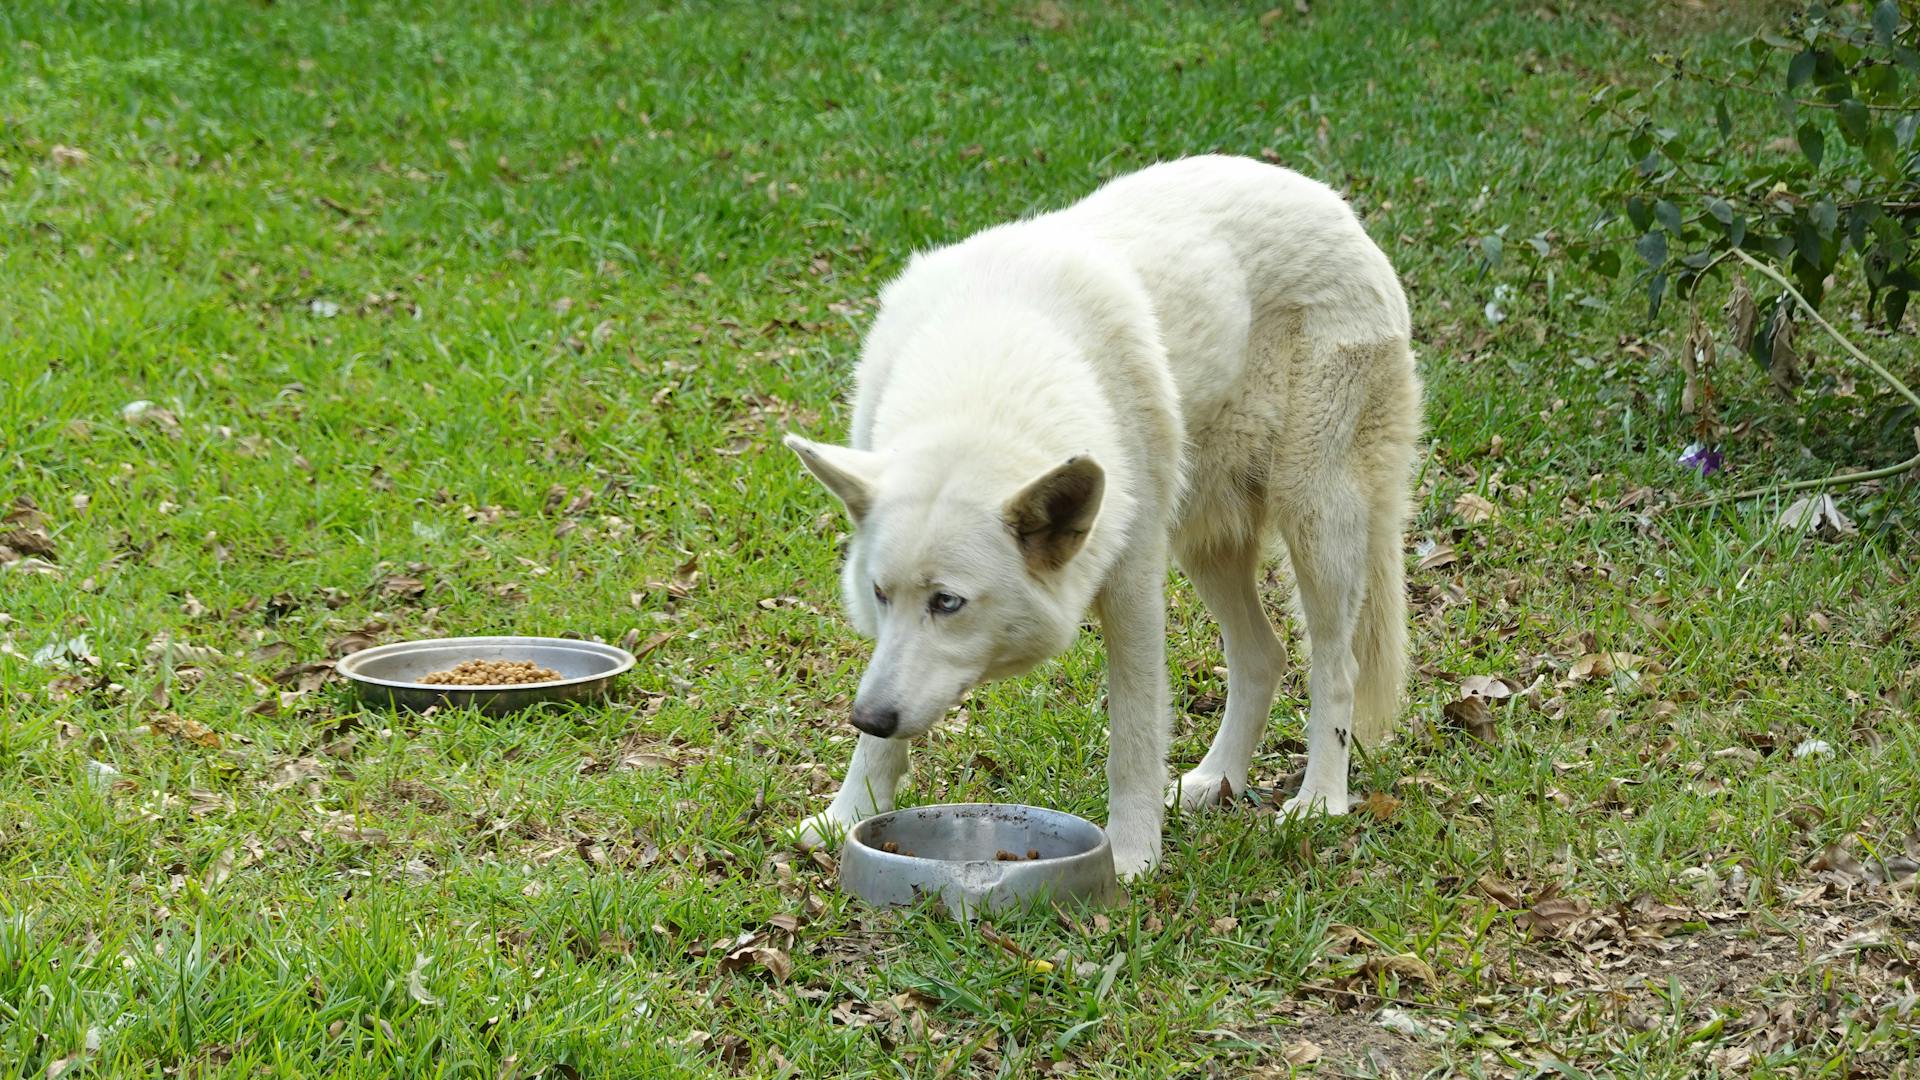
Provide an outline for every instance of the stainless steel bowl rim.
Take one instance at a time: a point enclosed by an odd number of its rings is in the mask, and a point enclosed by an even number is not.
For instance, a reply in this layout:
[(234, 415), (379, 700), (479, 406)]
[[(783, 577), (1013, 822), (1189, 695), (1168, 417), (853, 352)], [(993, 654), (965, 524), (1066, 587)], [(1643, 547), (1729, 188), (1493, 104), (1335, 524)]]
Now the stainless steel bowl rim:
[[(1019, 803), (972, 803), (935, 803), (901, 808), (873, 815), (855, 824), (846, 834), (846, 842), (857, 845), (879, 860), (879, 865), (897, 863), (903, 866), (935, 864), (950, 866), (1003, 866), (1041, 867), (1094, 857), (1111, 845), (1105, 830), (1091, 821), (1065, 811)], [(1091, 829), (1097, 840), (1092, 846), (1072, 853), (1038, 859), (1001, 860), (994, 858), (964, 859), (943, 859), (893, 852), (866, 843), (861, 834), (894, 818), (916, 813), (935, 813), (954, 818), (968, 811), (1024, 814), (1038, 819), (1051, 818)]]
[[(633, 654), (619, 647), (580, 639), (509, 635), (416, 639), (389, 643), (351, 653), (336, 662), (335, 671), (346, 678), (366, 685), (437, 692), (481, 693), (556, 688), (611, 679), (631, 669), (637, 661)], [(366, 662), (428, 646), (458, 647), (465, 645), (484, 645), (491, 646), (534, 645), (550, 648), (561, 648), (603, 656), (616, 662), (611, 669), (586, 675), (534, 683), (492, 684), (433, 684), (385, 679), (361, 673), (357, 668)]]

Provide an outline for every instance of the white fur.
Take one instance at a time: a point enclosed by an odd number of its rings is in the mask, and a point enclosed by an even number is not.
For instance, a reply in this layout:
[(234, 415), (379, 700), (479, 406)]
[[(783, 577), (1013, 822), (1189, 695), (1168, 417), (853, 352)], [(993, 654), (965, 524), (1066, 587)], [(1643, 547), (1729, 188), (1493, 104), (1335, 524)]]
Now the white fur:
[[(788, 440), (857, 519), (842, 584), (851, 618), (877, 645), (855, 702), (856, 723), (898, 722), (891, 739), (863, 735), (843, 787), (827, 809), (799, 826), (801, 840), (818, 844), (866, 816), (890, 808), (906, 766), (905, 740), (928, 729), (977, 682), (1021, 673), (1069, 646), (1086, 611), (1097, 612), (1106, 638), (1110, 686), (1109, 831), (1122, 874), (1144, 873), (1160, 859), (1170, 698), (1165, 656), (1163, 576), (1171, 556), (1221, 623), (1230, 678), (1223, 726), (1205, 758), (1165, 796), (1194, 808), (1242, 790), (1287, 657), (1256, 591), (1260, 565), (1275, 534), (1285, 541), (1312, 650), (1307, 777), (1287, 810), (1347, 811), (1348, 736), (1371, 742), (1390, 733), (1405, 673), (1402, 535), (1420, 407), (1405, 300), (1393, 270), (1336, 192), (1294, 172), (1235, 157), (1205, 156), (1163, 164), (1117, 179), (1068, 209), (996, 228), (916, 258), (885, 291), (858, 370), (850, 449)], [(960, 611), (940, 615), (927, 606), (938, 593), (967, 599)], [(1076, 485), (1039, 481), (1073, 458)]]

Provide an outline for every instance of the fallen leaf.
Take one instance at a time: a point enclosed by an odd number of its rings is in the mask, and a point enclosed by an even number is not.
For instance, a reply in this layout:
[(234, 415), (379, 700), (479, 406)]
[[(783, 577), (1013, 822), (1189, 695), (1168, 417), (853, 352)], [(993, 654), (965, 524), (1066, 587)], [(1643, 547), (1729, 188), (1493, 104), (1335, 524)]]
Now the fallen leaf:
[(1400, 1008), (1390, 1006), (1381, 1009), (1375, 1016), (1373, 1022), (1384, 1029), (1413, 1038), (1432, 1038), (1444, 1035), (1450, 1026), (1441, 1020), (1425, 1021)]
[(148, 727), (151, 733), (157, 736), (171, 736), (207, 749), (217, 749), (222, 745), (220, 736), (204, 724), (194, 719), (184, 719), (172, 713), (163, 712), (152, 714), (148, 719)]
[(1390, 794), (1380, 791), (1375, 791), (1368, 794), (1358, 808), (1378, 821), (1387, 821), (1392, 817), (1401, 805), (1401, 800)]
[[(86, 165), (90, 160), (90, 155), (82, 149), (62, 144), (54, 144), (49, 153), (50, 159), (55, 166), (61, 168), (74, 168)], [(55, 1074), (50, 1068), (49, 1077)]]
[(1322, 1049), (1310, 1040), (1299, 1040), (1282, 1045), (1282, 1056), (1288, 1064), (1298, 1066), (1312, 1064), (1322, 1057)]
[(273, 681), (282, 686), (291, 687), (295, 692), (304, 693), (315, 691), (335, 677), (335, 665), (330, 660), (310, 663), (295, 664), (273, 675)]
[(1459, 554), (1452, 545), (1438, 541), (1424, 541), (1415, 552), (1421, 556), (1416, 569), (1423, 571), (1437, 569), (1452, 565), (1459, 561)]
[(1443, 718), (1454, 727), (1464, 731), (1475, 739), (1489, 745), (1497, 745), (1499, 741), (1492, 711), (1484, 697), (1467, 697), (1446, 703), (1443, 707)]
[(44, 526), (35, 525), (30, 527), (16, 527), (0, 533), (0, 561), (13, 562), (27, 556), (38, 556), (57, 563), (57, 555), (52, 538)]
[(224, 654), (210, 646), (196, 646), (184, 640), (175, 640), (169, 631), (162, 631), (153, 638), (145, 648), (147, 660), (169, 667), (182, 664), (195, 665), (207, 665), (225, 660)]
[(1474, 890), (1507, 910), (1516, 910), (1524, 906), (1511, 884), (1490, 874), (1481, 877), (1475, 884)]
[(1575, 928), (1592, 917), (1591, 906), (1583, 899), (1572, 897), (1555, 897), (1538, 902), (1531, 908), (1516, 917), (1515, 926), (1525, 933), (1543, 937), (1565, 937)]
[(1470, 675), (1460, 681), (1460, 694), (1465, 697), (1481, 697), (1493, 700), (1503, 700), (1521, 691), (1520, 686), (1514, 681), (1499, 675)]
[(1780, 515), (1775, 526), (1779, 531), (1803, 535), (1811, 534), (1830, 541), (1856, 533), (1855, 525), (1840, 511), (1831, 494), (1819, 493), (1802, 497), (1789, 505)]
[(1568, 678), (1575, 683), (1597, 678), (1608, 678), (1617, 672), (1631, 675), (1638, 672), (1645, 664), (1645, 657), (1622, 651), (1589, 652), (1576, 659), (1568, 670)]
[(1454, 514), (1466, 524), (1474, 524), (1486, 521), (1496, 516), (1498, 510), (1489, 500), (1475, 493), (1467, 492), (1457, 497), (1453, 505)]
[(417, 954), (416, 959), (407, 977), (408, 994), (415, 1002), (428, 1007), (439, 1007), (443, 1003), (440, 999), (429, 994), (424, 985), (424, 972), (431, 959), (424, 954)]
[(1359, 973), (1366, 975), (1390, 974), (1403, 980), (1410, 980), (1432, 985), (1435, 981), (1434, 972), (1424, 960), (1411, 953), (1368, 957), (1363, 963)]

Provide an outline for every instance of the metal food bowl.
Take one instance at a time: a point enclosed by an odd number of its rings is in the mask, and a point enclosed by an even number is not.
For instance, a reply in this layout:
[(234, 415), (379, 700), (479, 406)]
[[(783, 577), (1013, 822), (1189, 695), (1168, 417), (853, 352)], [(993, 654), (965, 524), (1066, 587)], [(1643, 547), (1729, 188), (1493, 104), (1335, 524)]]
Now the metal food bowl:
[[(923, 806), (881, 814), (864, 820), (848, 832), (838, 863), (841, 886), (848, 893), (878, 907), (907, 906), (935, 896), (960, 917), (1053, 901), (1111, 904), (1122, 897), (1105, 829), (1066, 812), (1015, 804), (975, 803)], [(1010, 861), (997, 857), (1002, 851), (1019, 857)], [(1030, 850), (1039, 854), (1037, 860), (1024, 858)]]
[[(633, 667), (637, 659), (624, 649), (600, 643), (565, 638), (488, 636), (435, 639), (394, 643), (352, 653), (338, 661), (335, 671), (352, 682), (361, 698), (372, 705), (422, 710), (433, 706), (470, 707), (495, 716), (546, 702), (590, 701), (604, 697), (613, 678)], [(525, 661), (559, 672), (562, 678), (545, 682), (483, 686), (429, 685), (418, 680), (468, 660)]]

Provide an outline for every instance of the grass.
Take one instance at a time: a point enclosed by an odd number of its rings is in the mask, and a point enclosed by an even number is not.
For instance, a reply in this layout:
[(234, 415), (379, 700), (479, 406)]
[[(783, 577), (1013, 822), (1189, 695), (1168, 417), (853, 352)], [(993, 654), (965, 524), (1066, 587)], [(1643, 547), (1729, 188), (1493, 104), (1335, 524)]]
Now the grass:
[[(1903, 525), (1826, 544), (1773, 531), (1778, 506), (1654, 516), (1613, 508), (1636, 487), (1684, 497), (1674, 322), (1649, 326), (1634, 289), (1557, 261), (1487, 270), (1474, 238), (1585, 226), (1611, 160), (1576, 118), (1594, 82), (1643, 77), (1650, 49), (1725, 40), (1736, 28), (1647, 6), (1322, 3), (1268, 17), (1219, 5), (645, 5), (475, 0), (455, 15), (394, 3), (23, 2), (0, 10), (0, 494), (38, 504), (52, 551), (0, 569), (0, 1066), (9, 1075), (322, 1075), (1282, 1076), (1295, 1067), (1328, 1075), (1891, 1075), (1916, 1056), (1914, 893), (1885, 886), (1917, 826), (1920, 599)], [(912, 251), (1075, 196), (1149, 160), (1209, 150), (1271, 155), (1346, 188), (1410, 285), (1422, 347), (1432, 444), (1412, 538), (1454, 548), (1414, 571), (1417, 673), (1404, 736), (1356, 767), (1379, 815), (1277, 828), (1259, 810), (1172, 821), (1165, 867), (1107, 915), (1005, 920), (998, 927), (1049, 972), (932, 913), (873, 914), (839, 896), (828, 867), (779, 841), (837, 779), (850, 747), (844, 715), (864, 649), (833, 609), (837, 516), (776, 440), (789, 427), (831, 436), (871, 298)], [(362, 712), (335, 682), (301, 693), (273, 676), (367, 640), (494, 631), (663, 641), (606, 705), (511, 718)], [(1103, 819), (1101, 656), (1092, 636), (1054, 666), (984, 692), (918, 755), (912, 798), (1037, 801)], [(1201, 756), (1222, 685), (1214, 627), (1179, 580), (1172, 588), (1178, 767)], [(1816, 473), (1793, 413), (1732, 376), (1733, 484)], [(1499, 674), (1540, 693), (1495, 709), (1492, 745), (1446, 723), (1461, 676)], [(1295, 671), (1256, 770), (1270, 784), (1294, 767), (1305, 688)], [(1582, 656), (1612, 651), (1629, 671), (1576, 679)], [(1497, 513), (1468, 523), (1454, 501), (1471, 492)], [(1415, 1035), (1381, 1026), (1383, 1004), (1420, 1022)], [(1869, 345), (1911, 371), (1909, 338)]]

